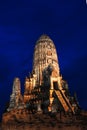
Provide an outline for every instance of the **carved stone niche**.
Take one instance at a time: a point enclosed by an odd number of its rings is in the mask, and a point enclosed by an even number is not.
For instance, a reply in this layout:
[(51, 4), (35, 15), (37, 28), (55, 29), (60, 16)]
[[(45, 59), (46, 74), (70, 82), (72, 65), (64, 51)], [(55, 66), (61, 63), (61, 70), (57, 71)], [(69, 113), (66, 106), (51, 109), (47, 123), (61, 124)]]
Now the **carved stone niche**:
[(47, 51), (47, 55), (50, 56), (52, 55), (52, 53), (49, 49), (49, 51)]
[(55, 68), (52, 72), (51, 76), (53, 77), (57, 77), (58, 75), (56, 70)]

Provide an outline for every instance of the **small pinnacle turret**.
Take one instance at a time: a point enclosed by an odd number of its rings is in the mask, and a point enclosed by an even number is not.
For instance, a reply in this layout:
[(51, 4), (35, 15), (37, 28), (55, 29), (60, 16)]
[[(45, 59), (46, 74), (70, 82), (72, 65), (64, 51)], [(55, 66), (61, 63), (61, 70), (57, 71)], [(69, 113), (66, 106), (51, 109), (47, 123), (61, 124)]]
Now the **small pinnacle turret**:
[(23, 98), (21, 94), (21, 88), (20, 79), (19, 78), (15, 78), (13, 84), (12, 93), (10, 97), (10, 104), (8, 109), (7, 110), (9, 111), (15, 109), (16, 109), (19, 108), (17, 109), (24, 108), (24, 103)]

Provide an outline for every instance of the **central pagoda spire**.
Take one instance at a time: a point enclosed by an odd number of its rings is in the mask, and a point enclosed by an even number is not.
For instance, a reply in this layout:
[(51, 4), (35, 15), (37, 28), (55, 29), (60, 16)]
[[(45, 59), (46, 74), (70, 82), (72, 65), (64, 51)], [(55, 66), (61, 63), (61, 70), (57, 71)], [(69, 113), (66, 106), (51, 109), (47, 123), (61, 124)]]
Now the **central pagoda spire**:
[(43, 80), (42, 74), (45, 69), (50, 65), (55, 69), (55, 73), (57, 77), (58, 76), (60, 75), (59, 68), (58, 60), (57, 56), (57, 52), (55, 46), (53, 42), (50, 38), (50, 37), (45, 34), (44, 35), (40, 35), (42, 36), (37, 40), (35, 47), (34, 53), (33, 64), (33, 70), (37, 76), (37, 82), (40, 86), (42, 84)]

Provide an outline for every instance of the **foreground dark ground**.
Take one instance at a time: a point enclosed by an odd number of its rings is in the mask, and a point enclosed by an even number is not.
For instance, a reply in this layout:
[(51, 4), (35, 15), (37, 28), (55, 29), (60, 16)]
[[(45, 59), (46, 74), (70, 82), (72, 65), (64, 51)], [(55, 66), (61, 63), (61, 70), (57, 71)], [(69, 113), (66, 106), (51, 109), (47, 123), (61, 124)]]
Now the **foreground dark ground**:
[(36, 129), (43, 130), (47, 130), (49, 128), (53, 130), (59, 130), (57, 129), (66, 130), (87, 130), (87, 111), (86, 113), (82, 113), (78, 115), (66, 114), (62, 113), (54, 114), (32, 114), (26, 115), (27, 119), (28, 120), (24, 120), (20, 115), (20, 118), (16, 118), (15, 116), (10, 120), (7, 122), (2, 122), (1, 128), (0, 130), (38, 130)]

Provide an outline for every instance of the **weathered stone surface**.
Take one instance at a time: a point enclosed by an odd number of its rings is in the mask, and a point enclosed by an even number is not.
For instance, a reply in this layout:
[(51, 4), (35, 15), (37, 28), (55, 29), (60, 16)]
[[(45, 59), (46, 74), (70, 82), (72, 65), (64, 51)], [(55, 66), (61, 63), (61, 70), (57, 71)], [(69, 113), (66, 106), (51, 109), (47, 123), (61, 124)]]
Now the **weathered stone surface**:
[[(50, 115), (40, 114), (41, 115), (37, 114), (33, 114), (35, 115), (29, 114), (31, 115), (26, 115), (26, 118), (25, 118), (23, 114), (22, 117), (18, 118), (17, 115), (14, 117), (13, 116), (14, 120), (10, 118), (9, 122), (3, 122), (2, 125), (2, 130), (7, 130), (7, 127), (10, 130), (28, 130), (26, 129), (33, 130), (31, 129), (37, 130), (35, 129), (47, 130), (48, 128), (56, 130), (58, 129), (65, 130), (86, 130), (87, 128), (87, 116), (78, 115), (76, 116), (68, 115), (64, 115), (63, 112), (60, 118), (60, 114), (54, 115), (56, 114), (48, 114)], [(24, 119), (28, 119), (26, 120)]]

